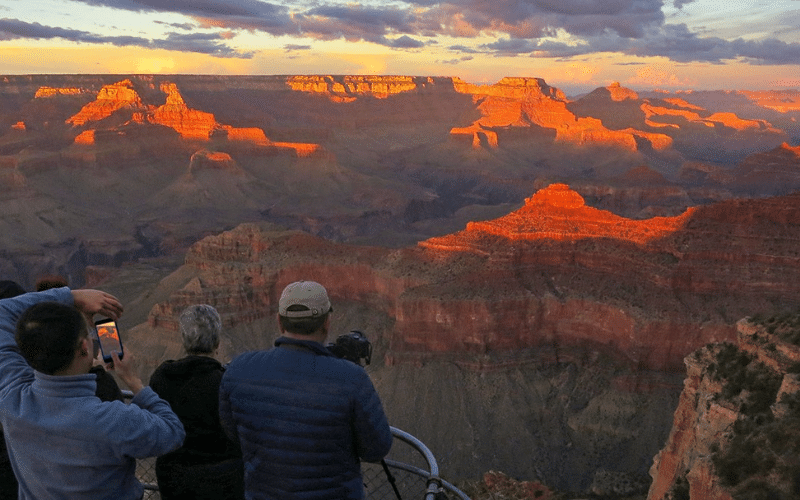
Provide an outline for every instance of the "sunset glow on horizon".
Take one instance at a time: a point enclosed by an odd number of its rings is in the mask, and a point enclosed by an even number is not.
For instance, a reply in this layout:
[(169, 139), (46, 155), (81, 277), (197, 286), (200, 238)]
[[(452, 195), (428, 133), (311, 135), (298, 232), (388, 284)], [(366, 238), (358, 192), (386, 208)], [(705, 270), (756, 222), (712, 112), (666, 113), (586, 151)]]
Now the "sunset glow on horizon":
[(491, 84), (506, 76), (538, 77), (568, 92), (580, 92), (617, 82), (636, 90), (663, 89), (733, 90), (800, 89), (800, 1), (750, 2), (724, 2), (720, 0), (538, 0), (483, 2), (468, 0), (444, 0), (438, 3), (416, 0), (370, 0), (357, 4), (334, 0), (319, 2), (260, 0), (9, 0), (0, 7), (0, 74), (128, 74), (132, 73), (264, 75), (277, 74), (386, 74), (422, 76), (455, 76), (472, 83)]

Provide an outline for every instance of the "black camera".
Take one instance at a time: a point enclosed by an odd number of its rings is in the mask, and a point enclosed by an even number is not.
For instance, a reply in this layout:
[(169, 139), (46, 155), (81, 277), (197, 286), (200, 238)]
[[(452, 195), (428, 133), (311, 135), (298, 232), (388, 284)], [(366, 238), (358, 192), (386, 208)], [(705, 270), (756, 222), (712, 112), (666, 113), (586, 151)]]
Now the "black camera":
[(335, 343), (327, 344), (326, 347), (332, 354), (339, 358), (345, 359), (354, 363), (361, 365), (361, 360), (364, 359), (364, 365), (370, 365), (372, 350), (372, 345), (363, 333), (357, 330), (353, 330), (348, 333), (340, 335), (337, 339)]

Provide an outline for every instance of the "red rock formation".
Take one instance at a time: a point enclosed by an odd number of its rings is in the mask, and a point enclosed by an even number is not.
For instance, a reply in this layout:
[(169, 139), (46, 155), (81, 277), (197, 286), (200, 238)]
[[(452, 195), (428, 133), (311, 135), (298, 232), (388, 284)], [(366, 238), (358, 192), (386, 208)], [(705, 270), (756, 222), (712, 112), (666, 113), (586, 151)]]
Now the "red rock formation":
[(95, 130), (86, 130), (82, 132), (75, 138), (74, 143), (82, 145), (95, 145)]
[(638, 94), (630, 89), (621, 86), (619, 82), (614, 82), (607, 88), (613, 101), (636, 100), (639, 98)]
[[(495, 148), (503, 144), (503, 138), (509, 131), (530, 130), (549, 130), (553, 132), (556, 142), (562, 142), (583, 146), (589, 145), (618, 147), (630, 151), (638, 150), (636, 137), (648, 140), (654, 149), (661, 150), (671, 147), (671, 138), (658, 134), (631, 129), (621, 130), (609, 130), (600, 120), (589, 117), (576, 117), (567, 107), (567, 100), (563, 93), (547, 85), (543, 80), (534, 78), (505, 78), (493, 86), (455, 85), (458, 92), (471, 93), (482, 116), (469, 127), (455, 127), (450, 131), (453, 137), (471, 137), (472, 148)], [(618, 87), (613, 89), (613, 98), (620, 100), (635, 99), (637, 94)], [(496, 138), (488, 133), (494, 131)]]
[(38, 89), (35, 94), (34, 98), (45, 98), (52, 97), (58, 95), (78, 95), (84, 92), (81, 88), (56, 88), (44, 86)]
[(711, 122), (715, 124), (719, 124), (739, 131), (748, 130), (755, 130), (770, 131), (778, 134), (780, 131), (764, 120), (748, 120), (739, 118), (735, 113), (729, 112), (718, 112), (720, 113), (715, 113), (705, 118), (705, 121)]
[(544, 362), (571, 359), (580, 352), (599, 351), (636, 367), (667, 371), (679, 369), (685, 355), (707, 343), (734, 338), (732, 318), (774, 302), (797, 303), (800, 296), (800, 263), (795, 242), (800, 232), (800, 196), (726, 203), (688, 210), (680, 216), (632, 220), (586, 206), (581, 196), (563, 185), (553, 185), (534, 194), (520, 210), (496, 220), (470, 223), (462, 232), (421, 242), (418, 247), (401, 251), (338, 245), (305, 235), (264, 231), (250, 224), (196, 244), (186, 259), (199, 272), (197, 283), (151, 313), (151, 324), (169, 324), (179, 308), (198, 300), (220, 303), (238, 322), (273, 314), (277, 292), (288, 282), (308, 276), (330, 285), (329, 292), (336, 298), (368, 302), (394, 319), (386, 361), (391, 364), (443, 356), (465, 367), (478, 369), (537, 360)]
[(751, 91), (740, 91), (740, 93), (748, 97), (760, 106), (783, 113), (788, 113), (794, 111), (800, 111), (800, 91), (787, 89), (787, 90)]
[(645, 221), (632, 220), (586, 206), (582, 197), (564, 184), (553, 184), (525, 200), (525, 207), (502, 218), (484, 222), (471, 222), (463, 232), (427, 240), (420, 243), (421, 247), (447, 251), (451, 248), (478, 248), (485, 235), (499, 236), (511, 240), (575, 240), (585, 238), (617, 238), (643, 245), (648, 242), (674, 232), (684, 226), (695, 210), (687, 210), (681, 217), (667, 218), (658, 218)]
[(191, 109), (186, 105), (175, 83), (166, 83), (161, 85), (161, 90), (168, 95), (165, 104), (159, 107), (148, 116), (149, 122), (167, 126), (177, 131), (183, 138), (188, 139), (208, 140), (212, 132), (220, 127), (216, 122), (213, 114)]
[(245, 142), (257, 145), (268, 145), (270, 142), (262, 129), (253, 127), (249, 128), (237, 128), (227, 125), (223, 125), (222, 128), (225, 132), (229, 141), (238, 142)]
[(14, 124), (10, 127), (14, 130), (23, 131), (25, 131), (27, 127), (23, 121), (19, 121)]
[[(435, 83), (433, 78), (419, 78), (407, 76), (352, 75), (339, 76), (321, 75), (311, 75), (303, 76), (287, 76), (286, 85), (293, 90), (298, 91), (324, 94), (336, 98), (338, 102), (351, 102), (356, 96), (369, 96), (377, 98), (386, 98), (391, 95), (418, 90), (422, 85)], [(342, 100), (342, 97), (348, 97), (350, 100)]]
[(111, 116), (115, 112), (121, 109), (140, 110), (145, 108), (140, 97), (133, 87), (133, 83), (129, 80), (124, 80), (115, 84), (103, 86), (97, 96), (96, 100), (83, 107), (80, 112), (68, 119), (66, 123), (70, 123), (76, 126), (82, 126), (89, 122), (95, 122)]
[(237, 171), (236, 163), (229, 154), (222, 152), (217, 152), (206, 150), (200, 150), (192, 155), (189, 168), (189, 172), (191, 172), (202, 169), (216, 169), (232, 171)]
[[(712, 456), (730, 446), (732, 437), (736, 432), (733, 423), (747, 419), (748, 412), (743, 401), (747, 400), (747, 394), (727, 396), (732, 391), (723, 391), (724, 385), (732, 382), (714, 375), (721, 370), (719, 356), (721, 347), (717, 345), (701, 349), (686, 358), (687, 375), (668, 441), (655, 458), (650, 472), (653, 479), (647, 500), (665, 500), (678, 497), (675, 491), (680, 490), (686, 498), (700, 498), (706, 500), (733, 500), (734, 489), (719, 478), (721, 472), (714, 467)], [(746, 319), (738, 321), (736, 344), (740, 352), (751, 353), (754, 357), (750, 364), (761, 362), (775, 376), (783, 379), (770, 410), (775, 420), (771, 423), (777, 430), (781, 419), (787, 418), (787, 426), (792, 426), (794, 415), (787, 414), (785, 399), (796, 398), (800, 387), (796, 374), (787, 372), (800, 361), (800, 347), (786, 342), (775, 335), (770, 334), (762, 324), (758, 326)], [(777, 490), (786, 488), (793, 491), (794, 485), (779, 484), (777, 477), (759, 477), (755, 479)], [(796, 455), (787, 459), (796, 464)], [(786, 457), (776, 457), (777, 463)]]

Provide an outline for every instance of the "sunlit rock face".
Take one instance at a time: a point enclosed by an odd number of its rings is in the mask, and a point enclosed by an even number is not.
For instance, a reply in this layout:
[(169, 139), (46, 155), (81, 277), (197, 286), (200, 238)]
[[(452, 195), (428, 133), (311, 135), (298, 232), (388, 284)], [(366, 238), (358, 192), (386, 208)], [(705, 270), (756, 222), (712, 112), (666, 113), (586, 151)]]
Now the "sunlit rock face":
[[(783, 336), (773, 326), (746, 318), (737, 322), (737, 334), (734, 343), (726, 345), (709, 345), (687, 356), (685, 360), (687, 374), (670, 435), (664, 447), (655, 458), (650, 472), (653, 479), (647, 500), (664, 500), (674, 498), (699, 498), (711, 500), (730, 500), (734, 498), (747, 498), (746, 492), (773, 493), (772, 498), (794, 498), (797, 492), (796, 472), (786, 472), (786, 460), (791, 464), (789, 471), (796, 471), (796, 451), (787, 451), (779, 456), (763, 447), (782, 448), (781, 441), (796, 436), (796, 413), (800, 384), (794, 367), (800, 363), (800, 347)], [(759, 440), (758, 430), (769, 425), (769, 441), (750, 447)]]
[(115, 84), (103, 86), (97, 95), (96, 99), (82, 108), (78, 113), (66, 121), (76, 126), (81, 126), (91, 122), (96, 122), (108, 117), (120, 109), (139, 110), (146, 109), (139, 95), (133, 87), (133, 83), (129, 80), (124, 80)]
[(533, 194), (519, 210), (495, 220), (470, 223), (464, 231), (423, 241), (417, 248), (397, 250), (339, 245), (299, 233), (271, 232), (248, 225), (196, 243), (186, 261), (198, 274), (198, 281), (152, 311), (151, 325), (170, 325), (179, 309), (196, 300), (211, 301), (226, 310), (230, 322), (248, 321), (272, 313), (279, 289), (306, 275), (330, 285), (330, 294), (343, 299), (363, 301), (382, 310), (394, 320), (386, 360), (390, 365), (440, 356), (477, 369), (487, 363), (523, 363), (532, 358), (552, 361), (570, 359), (577, 352), (598, 350), (636, 368), (680, 371), (684, 356), (708, 342), (734, 339), (734, 322), (750, 311), (779, 303), (797, 303), (800, 296), (800, 265), (795, 240), (800, 231), (800, 196), (725, 203), (690, 209), (679, 216), (632, 220), (586, 206), (582, 197), (565, 185), (554, 184)]
[(171, 83), (160, 86), (167, 95), (166, 103), (153, 111), (148, 119), (153, 123), (167, 126), (177, 131), (183, 138), (192, 139), (208, 140), (213, 132), (218, 126), (213, 114), (189, 108), (186, 104), (176, 85)]
[[(587, 116), (578, 117), (569, 109), (567, 97), (561, 91), (547, 85), (542, 79), (532, 78), (506, 78), (491, 86), (456, 85), (457, 91), (472, 94), (482, 116), (469, 127), (456, 127), (450, 130), (455, 139), (471, 137), (471, 146), (476, 149), (486, 148), (495, 149), (507, 139), (525, 137), (525, 131), (532, 136), (552, 136), (556, 142), (564, 142), (580, 146), (611, 147), (627, 151), (636, 151), (640, 148), (639, 141), (644, 140), (654, 150), (666, 150), (672, 145), (672, 139), (662, 134), (630, 128), (615, 130), (607, 128), (601, 120)], [(638, 99), (636, 93), (618, 86), (602, 90), (605, 98), (617, 101)], [(593, 100), (591, 94), (584, 99)]]

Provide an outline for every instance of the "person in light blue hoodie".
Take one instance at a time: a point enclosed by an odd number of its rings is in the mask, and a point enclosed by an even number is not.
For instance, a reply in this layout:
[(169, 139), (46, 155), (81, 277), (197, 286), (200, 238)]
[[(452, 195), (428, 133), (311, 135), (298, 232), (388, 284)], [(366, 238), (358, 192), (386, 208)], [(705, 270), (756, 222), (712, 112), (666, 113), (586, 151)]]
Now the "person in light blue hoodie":
[(84, 315), (100, 314), (115, 319), (122, 313), (122, 305), (114, 296), (98, 290), (74, 290), (64, 287), (0, 300), (0, 423), (3, 427), (13, 470), (19, 482), (19, 499), (90, 500), (139, 500), (145, 491), (135, 475), (135, 459), (161, 455), (179, 447), (186, 436), (182, 424), (168, 404), (142, 383), (129, 349), (120, 360), (115, 352), (109, 369), (113, 369), (134, 394), (130, 405), (120, 401), (104, 402), (95, 396), (96, 376), (89, 372), (93, 362), (93, 344), (87, 330)]

